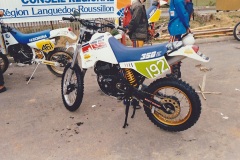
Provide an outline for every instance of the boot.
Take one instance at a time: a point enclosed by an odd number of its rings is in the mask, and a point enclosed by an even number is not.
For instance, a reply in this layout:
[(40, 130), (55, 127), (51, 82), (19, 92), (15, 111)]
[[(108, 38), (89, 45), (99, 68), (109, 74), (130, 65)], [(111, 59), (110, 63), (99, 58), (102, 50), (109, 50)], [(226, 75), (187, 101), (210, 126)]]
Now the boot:
[(171, 73), (170, 74), (166, 74), (166, 77), (171, 78), (175, 78), (180, 79), (181, 77), (181, 73), (180, 69), (181, 65), (181, 62), (179, 62), (171, 66)]
[(136, 109), (141, 109), (141, 106), (139, 105), (139, 101), (135, 99), (132, 99), (131, 105), (136, 107)]

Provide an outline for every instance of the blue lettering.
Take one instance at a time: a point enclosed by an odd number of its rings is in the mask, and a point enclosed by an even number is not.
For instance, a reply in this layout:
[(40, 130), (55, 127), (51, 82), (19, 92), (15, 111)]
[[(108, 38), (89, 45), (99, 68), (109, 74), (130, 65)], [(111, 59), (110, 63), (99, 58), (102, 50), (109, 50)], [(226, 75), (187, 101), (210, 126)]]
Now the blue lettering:
[[(37, 4), (52, 3), (64, 3), (67, 1), (65, 0), (21, 0), (23, 4)], [(76, 0), (72, 0), (74, 1)], [(70, 1), (71, 3), (71, 0)]]
[(27, 0), (22, 0), (23, 5), (24, 4), (28, 4), (29, 1)]

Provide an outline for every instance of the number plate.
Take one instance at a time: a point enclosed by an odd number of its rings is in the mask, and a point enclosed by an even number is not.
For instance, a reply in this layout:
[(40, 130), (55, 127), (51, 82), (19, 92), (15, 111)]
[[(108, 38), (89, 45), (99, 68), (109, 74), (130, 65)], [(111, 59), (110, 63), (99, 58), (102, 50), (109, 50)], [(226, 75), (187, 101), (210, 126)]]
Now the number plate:
[(42, 40), (36, 43), (37, 48), (45, 52), (49, 52), (53, 50), (54, 50), (54, 44), (49, 40)]
[(162, 74), (166, 71), (170, 69), (170, 67), (167, 62), (165, 58), (166, 57), (162, 57), (157, 59), (152, 60), (142, 61), (136, 62), (134, 63), (137, 71), (143, 75), (148, 78), (154, 78)]

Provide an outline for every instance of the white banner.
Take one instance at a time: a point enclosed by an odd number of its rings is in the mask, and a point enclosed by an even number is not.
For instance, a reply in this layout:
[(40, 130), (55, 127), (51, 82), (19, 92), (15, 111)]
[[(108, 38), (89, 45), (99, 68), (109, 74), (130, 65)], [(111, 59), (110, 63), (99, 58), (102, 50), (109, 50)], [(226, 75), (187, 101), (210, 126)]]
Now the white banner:
[(117, 17), (117, 13), (116, 2), (118, 0), (0, 0), (0, 10), (4, 10), (4, 17), (2, 17), (3, 21), (6, 23), (32, 22), (41, 21), (45, 21), (60, 20), (64, 17), (70, 17), (70, 13), (75, 9), (80, 10), (81, 14), (81, 18), (108, 18)]

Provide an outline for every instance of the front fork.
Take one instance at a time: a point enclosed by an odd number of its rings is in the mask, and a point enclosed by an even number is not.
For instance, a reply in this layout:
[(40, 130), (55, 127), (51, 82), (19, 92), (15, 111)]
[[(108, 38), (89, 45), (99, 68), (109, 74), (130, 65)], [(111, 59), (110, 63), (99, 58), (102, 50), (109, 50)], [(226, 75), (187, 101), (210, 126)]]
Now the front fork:
[(82, 69), (82, 67), (80, 65), (81, 61), (80, 55), (77, 53), (80, 53), (80, 50), (82, 46), (81, 44), (76, 44), (76, 47), (74, 51), (73, 58), (72, 63), (71, 61), (70, 71), (69, 75), (66, 80), (66, 85), (68, 86), (70, 83), (72, 76), (74, 72), (73, 69), (76, 64), (80, 66), (81, 70), (83, 78), (84, 77), (86, 72), (86, 69)]

